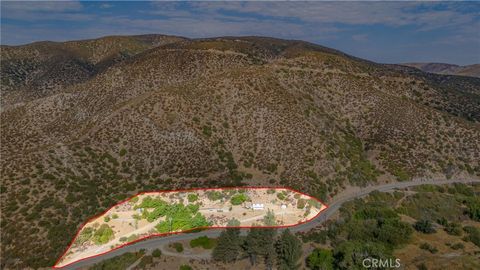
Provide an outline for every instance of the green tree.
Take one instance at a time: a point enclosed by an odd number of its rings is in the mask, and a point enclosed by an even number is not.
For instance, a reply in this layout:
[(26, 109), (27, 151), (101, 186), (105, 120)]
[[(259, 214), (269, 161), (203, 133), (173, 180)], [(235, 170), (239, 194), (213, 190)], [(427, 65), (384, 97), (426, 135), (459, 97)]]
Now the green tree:
[(285, 229), (281, 235), (276, 244), (277, 258), (277, 265), (279, 270), (293, 270), (297, 269), (301, 266), (298, 262), (302, 254), (302, 244), (300, 240), (289, 231), (291, 230)]
[(263, 257), (268, 263), (268, 260), (272, 260), (272, 256), (275, 252), (274, 239), (275, 239), (276, 231), (275, 229), (265, 228), (260, 229), (258, 228), (252, 228), (247, 235), (245, 243), (244, 248), (250, 259), (251, 264), (255, 265), (259, 256)]
[(307, 258), (307, 265), (310, 269), (317, 270), (333, 270), (334, 264), (334, 260), (332, 251), (328, 249), (322, 249), (316, 248)]
[(378, 237), (376, 238), (385, 244), (391, 245), (389, 246), (394, 247), (399, 245), (404, 244), (408, 242), (413, 231), (410, 225), (397, 219), (387, 219), (383, 221), (379, 220), (378, 230), (374, 234)]
[(268, 210), (266, 215), (265, 215), (263, 219), (263, 223), (267, 226), (275, 226), (276, 224), (276, 219), (274, 214), (273, 211), (269, 210)]
[(365, 258), (388, 259), (391, 252), (383, 244), (376, 242), (354, 241), (344, 241), (335, 247), (333, 252), (335, 260), (335, 265), (334, 263), (336, 269), (354, 270), (364, 270), (362, 262)]
[(221, 261), (227, 263), (236, 261), (237, 257), (238, 257), (241, 250), (241, 246), (240, 231), (238, 228), (228, 228), (221, 233), (217, 241), (217, 244), (212, 252), (212, 258), (217, 261)]
[(160, 249), (156, 249), (152, 251), (152, 256), (155, 257), (161, 257), (162, 253)]

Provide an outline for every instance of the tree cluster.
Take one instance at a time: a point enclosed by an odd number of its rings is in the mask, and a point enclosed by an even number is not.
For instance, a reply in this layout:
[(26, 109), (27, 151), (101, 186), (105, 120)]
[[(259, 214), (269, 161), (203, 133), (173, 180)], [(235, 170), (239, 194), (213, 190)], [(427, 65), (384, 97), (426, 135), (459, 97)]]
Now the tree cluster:
[(251, 265), (257, 265), (261, 260), (268, 269), (273, 269), (275, 265), (278, 269), (291, 270), (300, 268), (299, 260), (302, 253), (302, 246), (301, 241), (288, 230), (283, 231), (281, 235), (277, 236), (276, 230), (269, 228), (259, 228), (251, 229), (246, 237), (241, 237), (239, 228), (229, 228), (222, 232), (218, 239), (218, 243), (213, 251), (212, 256), (213, 260), (229, 263), (235, 262), (238, 259), (245, 258), (249, 258)]

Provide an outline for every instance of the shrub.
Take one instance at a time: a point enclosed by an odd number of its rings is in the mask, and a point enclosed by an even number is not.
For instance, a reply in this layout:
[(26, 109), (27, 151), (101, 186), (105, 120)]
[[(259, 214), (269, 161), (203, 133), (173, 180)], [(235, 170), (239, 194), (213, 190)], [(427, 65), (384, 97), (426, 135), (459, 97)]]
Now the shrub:
[(462, 249), (464, 248), (464, 245), (461, 243), (458, 243), (454, 244), (450, 247), (455, 250)]
[(451, 235), (460, 236), (462, 234), (462, 230), (461, 225), (457, 223), (451, 222), (446, 225), (444, 229), (447, 233)]
[(138, 265), (137, 265), (139, 269), (143, 269), (147, 266), (152, 264), (153, 262), (153, 257), (148, 255), (144, 255), (146, 256), (143, 256)]
[(138, 252), (134, 253), (129, 252), (124, 254), (123, 254), (103, 261), (93, 265), (90, 269), (93, 270), (105, 270), (122, 269), (126, 269), (136, 261), (143, 255), (142, 252)]
[(477, 246), (480, 247), (480, 229), (477, 228), (472, 226), (466, 226), (462, 229), (469, 235), (464, 239), (471, 242)]
[(94, 229), (90, 227), (87, 227), (81, 231), (79, 235), (75, 241), (77, 243), (81, 245), (82, 244), (90, 240), (94, 233)]
[(438, 249), (427, 243), (422, 243), (420, 246), (421, 249), (427, 250), (431, 253), (433, 254), (438, 252)]
[(268, 210), (266, 215), (265, 215), (263, 219), (263, 223), (267, 226), (272, 226), (276, 225), (276, 219), (274, 214), (273, 211), (269, 210)]
[(198, 200), (198, 194), (188, 194), (188, 200), (190, 203), (194, 202)]
[(114, 233), (110, 226), (106, 224), (102, 224), (97, 230), (94, 234), (94, 240), (97, 245), (102, 244), (104, 244), (108, 242), (114, 238)]
[(234, 218), (233, 218), (229, 220), (227, 224), (228, 227), (237, 227), (241, 225), (240, 221)]
[(191, 266), (187, 265), (181, 265), (179, 269), (180, 270), (193, 270), (193, 268)]
[(182, 243), (176, 242), (172, 244), (172, 247), (179, 253), (183, 252), (184, 248)]
[(480, 221), (480, 200), (478, 199), (474, 200), (471, 200), (467, 202), (467, 213), (471, 219), (476, 221)]
[(136, 196), (132, 198), (131, 197), (130, 202), (134, 204), (138, 202), (139, 198), (140, 197)]
[(160, 257), (161, 257), (162, 253), (160, 249), (156, 249), (152, 251), (152, 256), (157, 258)]
[(433, 227), (431, 222), (428, 220), (418, 220), (413, 226), (415, 230), (419, 231), (420, 232), (428, 234), (435, 233), (436, 231)]
[(297, 208), (300, 209), (304, 209), (306, 204), (306, 200), (304, 199), (298, 199), (297, 204)]
[(130, 242), (137, 240), (139, 237), (137, 234), (133, 234), (129, 236), (128, 235), (127, 241)]
[(223, 197), (222, 193), (218, 191), (209, 191), (211, 192), (207, 192), (207, 196), (209, 200), (214, 201), (222, 199)]
[(242, 193), (238, 194), (237, 194), (233, 196), (232, 195), (231, 201), (230, 199), (232, 205), (239, 205), (248, 200), (249, 199), (248, 196)]
[(190, 246), (193, 248), (197, 247), (201, 247), (205, 249), (211, 249), (215, 246), (216, 242), (215, 240), (210, 238), (206, 236), (201, 236), (203, 237), (199, 237), (190, 241)]
[(202, 127), (202, 131), (205, 136), (210, 137), (212, 134), (212, 128), (210, 126), (206, 126), (206, 125)]
[(417, 264), (417, 269), (420, 270), (428, 270), (427, 266), (423, 263), (422, 263), (418, 265)]

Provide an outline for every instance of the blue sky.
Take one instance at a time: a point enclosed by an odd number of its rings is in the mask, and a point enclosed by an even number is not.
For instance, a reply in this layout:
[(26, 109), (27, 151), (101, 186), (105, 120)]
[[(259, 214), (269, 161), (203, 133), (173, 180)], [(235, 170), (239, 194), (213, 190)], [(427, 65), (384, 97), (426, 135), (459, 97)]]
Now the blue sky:
[(1, 1), (1, 44), (15, 45), (44, 40), (60, 41), (93, 38), (109, 35), (124, 35), (153, 33), (177, 35), (194, 38), (201, 37), (256, 35), (305, 40), (340, 50), (358, 57), (385, 63), (418, 62), (443, 62), (463, 65), (467, 64), (480, 63), (480, 2), (199, 2), (111, 2), (55, 1), (15, 2)]

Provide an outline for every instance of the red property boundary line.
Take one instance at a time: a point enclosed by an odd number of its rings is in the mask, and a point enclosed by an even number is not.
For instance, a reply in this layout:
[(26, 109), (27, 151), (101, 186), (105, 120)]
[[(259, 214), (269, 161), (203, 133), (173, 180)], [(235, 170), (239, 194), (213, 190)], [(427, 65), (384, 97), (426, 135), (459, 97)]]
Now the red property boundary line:
[[(208, 229), (215, 229), (238, 228), (242, 229), (259, 228), (287, 228), (297, 226), (311, 221), (315, 219), (325, 210), (330, 206), (318, 199), (307, 194), (288, 187), (273, 187), (263, 186), (261, 187), (233, 187), (211, 188), (197, 188), (187, 189), (171, 190), (149, 191), (141, 192), (117, 203), (103, 212), (92, 217), (82, 224), (80, 228), (75, 235), (75, 236), (65, 250), (52, 267), (54, 269), (61, 269), (79, 262), (89, 259), (104, 255), (118, 249), (152, 238), (163, 236), (186, 233), (197, 230)], [(320, 202), (325, 208), (320, 210), (315, 216), (307, 220), (291, 225), (267, 226), (213, 226), (199, 227), (182, 231), (176, 232), (162, 233), (154, 234), (123, 244), (105, 252), (83, 258), (59, 267), (57, 265), (66, 254), (83, 228), (91, 221), (103, 215), (115, 207), (130, 200), (135, 197), (146, 194), (158, 193), (181, 192), (188, 192), (202, 190), (225, 190), (228, 189), (283, 189), (288, 190), (307, 196)]]

